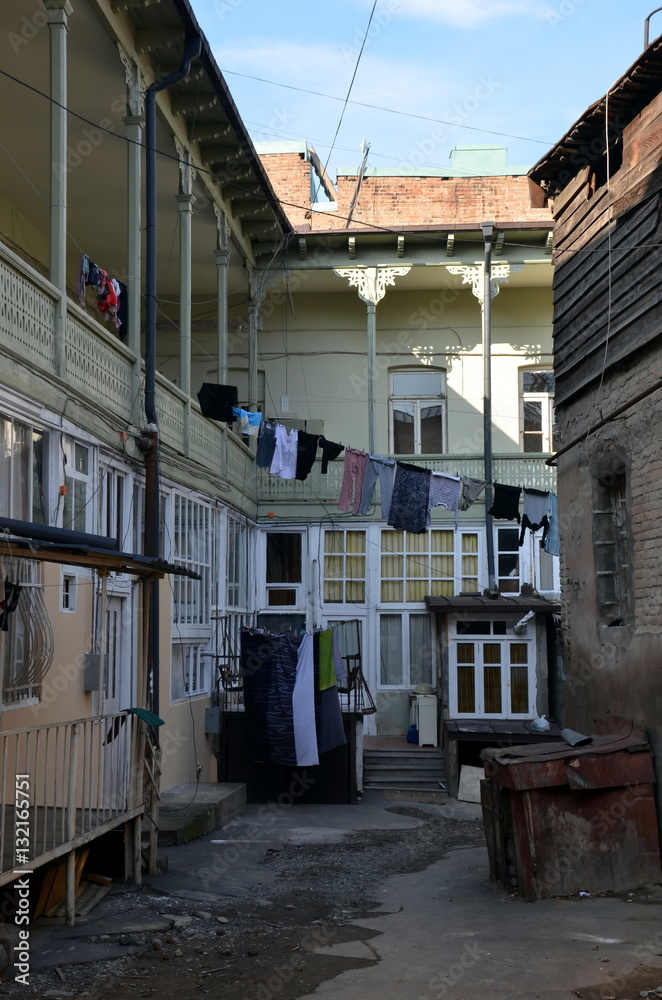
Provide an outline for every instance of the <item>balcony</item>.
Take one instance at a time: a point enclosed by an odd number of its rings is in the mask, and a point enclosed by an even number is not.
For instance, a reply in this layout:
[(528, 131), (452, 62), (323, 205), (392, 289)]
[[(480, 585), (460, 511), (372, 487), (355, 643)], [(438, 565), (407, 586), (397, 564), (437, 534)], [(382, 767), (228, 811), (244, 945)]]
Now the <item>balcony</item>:
[[(344, 464), (342, 460), (330, 462), (326, 476), (321, 474), (321, 461), (317, 460), (311, 473), (305, 481), (285, 480), (270, 475), (267, 469), (257, 469), (258, 499), (261, 514), (268, 514), (268, 508), (278, 504), (286, 504), (299, 508), (302, 516), (311, 516), (310, 506), (318, 505), (322, 515), (328, 506), (337, 504), (343, 478)], [(512, 453), (493, 456), (493, 477), (496, 482), (546, 491), (556, 491), (556, 469), (544, 464), (549, 454)], [(455, 475), (465, 475), (479, 479), (483, 478), (483, 457), (475, 454), (458, 454), (441, 456), (398, 456), (402, 461)], [(379, 499), (379, 484), (377, 484), (372, 519), (379, 519), (380, 511), (374, 507)]]
[[(142, 365), (137, 355), (100, 322), (91, 317), (74, 301), (68, 300), (63, 344), (58, 344), (55, 329), (59, 293), (42, 275), (6, 246), (0, 244), (0, 335), (3, 354), (28, 366), (53, 386), (53, 395), (44, 393), (39, 400), (57, 410), (63, 407), (57, 391), (73, 397), (79, 404), (86, 427), (113, 444), (117, 442), (117, 429), (139, 424), (142, 412)], [(169, 455), (187, 457), (219, 479), (229, 480), (234, 502), (254, 500), (253, 454), (241, 441), (219, 424), (203, 417), (198, 404), (167, 379), (157, 373), (156, 397), (160, 436), (165, 464)], [(7, 372), (6, 384), (21, 384)], [(66, 415), (75, 420), (74, 408), (70, 407)]]

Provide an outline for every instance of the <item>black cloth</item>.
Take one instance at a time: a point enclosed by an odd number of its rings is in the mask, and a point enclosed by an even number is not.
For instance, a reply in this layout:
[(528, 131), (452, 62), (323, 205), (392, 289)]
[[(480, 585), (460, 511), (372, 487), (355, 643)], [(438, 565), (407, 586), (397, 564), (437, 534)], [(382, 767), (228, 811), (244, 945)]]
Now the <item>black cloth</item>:
[(128, 334), (128, 319), (129, 315), (128, 306), (128, 290), (125, 283), (118, 281), (120, 293), (117, 317), (120, 324), (119, 331), (119, 336), (122, 341), (126, 341)]
[(319, 690), (319, 644), (320, 632), (315, 632), (313, 638), (314, 675), (315, 691), (315, 717), (317, 737), (318, 755), (346, 744), (346, 739), (338, 690), (335, 685), (322, 691)]
[(267, 420), (263, 425), (256, 452), (256, 466), (263, 468), (270, 468), (276, 445), (276, 424)]
[(398, 461), (397, 465), (388, 520), (389, 525), (399, 530), (403, 530), (418, 534), (424, 533), (427, 529), (431, 470)]
[(344, 446), (330, 441), (329, 441), (322, 436), (319, 439), (319, 444), (322, 450), (321, 474), (328, 474), (328, 462), (337, 458), (343, 450)]
[(492, 506), (488, 512), (493, 518), (520, 521), (519, 506), (522, 491), (521, 487), (517, 487), (494, 483), (494, 497)]
[(319, 436), (310, 434), (303, 431), (299, 431), (297, 441), (296, 479), (302, 481), (306, 479), (313, 467), (317, 451)]
[(198, 398), (203, 416), (230, 424), (236, 420), (232, 409), (238, 405), (238, 388), (234, 386), (211, 383), (203, 383), (198, 393)]
[(252, 761), (290, 766), (297, 766), (292, 698), (296, 676), (298, 648), (302, 637), (286, 633), (278, 636), (249, 630), (241, 631), (241, 666), (243, 678), (246, 721), (246, 756)]

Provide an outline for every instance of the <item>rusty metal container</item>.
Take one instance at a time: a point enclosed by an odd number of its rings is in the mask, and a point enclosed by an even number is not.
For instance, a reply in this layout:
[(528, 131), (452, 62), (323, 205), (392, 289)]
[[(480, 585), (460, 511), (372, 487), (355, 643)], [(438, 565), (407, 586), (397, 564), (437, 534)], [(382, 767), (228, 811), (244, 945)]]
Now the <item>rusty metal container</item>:
[(517, 888), (527, 900), (586, 892), (619, 891), (662, 880), (657, 818), (653, 790), (654, 780), (653, 758), (644, 732), (635, 730), (626, 737), (594, 737), (591, 745), (577, 749), (563, 743), (482, 751), (486, 777), (481, 783), (481, 800), (492, 877), (510, 889)]

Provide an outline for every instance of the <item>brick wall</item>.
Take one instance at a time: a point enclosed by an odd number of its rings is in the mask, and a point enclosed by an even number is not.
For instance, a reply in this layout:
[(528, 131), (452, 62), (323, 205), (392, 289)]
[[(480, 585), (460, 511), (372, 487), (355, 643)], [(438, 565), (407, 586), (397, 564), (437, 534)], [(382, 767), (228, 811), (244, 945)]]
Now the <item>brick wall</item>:
[(297, 228), (310, 226), (310, 203), (311, 165), (300, 153), (263, 154), (259, 157), (266, 170), (277, 197), (284, 202), (283, 208), (293, 226)]
[[(532, 208), (527, 176), (501, 176), (458, 178), (420, 177), (365, 177), (353, 216), (355, 228), (359, 222), (377, 226), (411, 226), (468, 224), (475, 225), (484, 220), (492, 220), (504, 223), (529, 221), (547, 223), (551, 222), (551, 214), (548, 208)], [(297, 153), (279, 153), (260, 156), (277, 194), (283, 201), (306, 207), (310, 206), (310, 165)], [(340, 175), (337, 180), (338, 212), (312, 212), (286, 204), (284, 208), (295, 228), (318, 231), (345, 228), (347, 216), (356, 187), (357, 176)]]

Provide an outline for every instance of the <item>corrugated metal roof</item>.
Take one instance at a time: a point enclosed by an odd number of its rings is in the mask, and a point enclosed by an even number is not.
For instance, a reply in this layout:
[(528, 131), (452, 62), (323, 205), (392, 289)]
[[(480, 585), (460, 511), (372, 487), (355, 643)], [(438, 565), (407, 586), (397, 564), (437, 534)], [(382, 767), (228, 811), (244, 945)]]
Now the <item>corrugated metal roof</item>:
[[(588, 162), (582, 151), (587, 149), (594, 140), (604, 138), (607, 100), (604, 96), (589, 107), (558, 143), (531, 168), (529, 175), (535, 182), (548, 181), (562, 189)], [(608, 92), (608, 111), (610, 134), (616, 139), (628, 123), (659, 93), (662, 76), (662, 37), (653, 42)]]
[(546, 614), (558, 614), (561, 608), (559, 603), (549, 601), (539, 596), (534, 597), (518, 596), (509, 597), (502, 595), (496, 598), (485, 597), (480, 594), (470, 594), (451, 597), (425, 597), (427, 609), (437, 613), (454, 613), (460, 611), (472, 611), (476, 613), (491, 613), (512, 612), (521, 613), (531, 611)]

